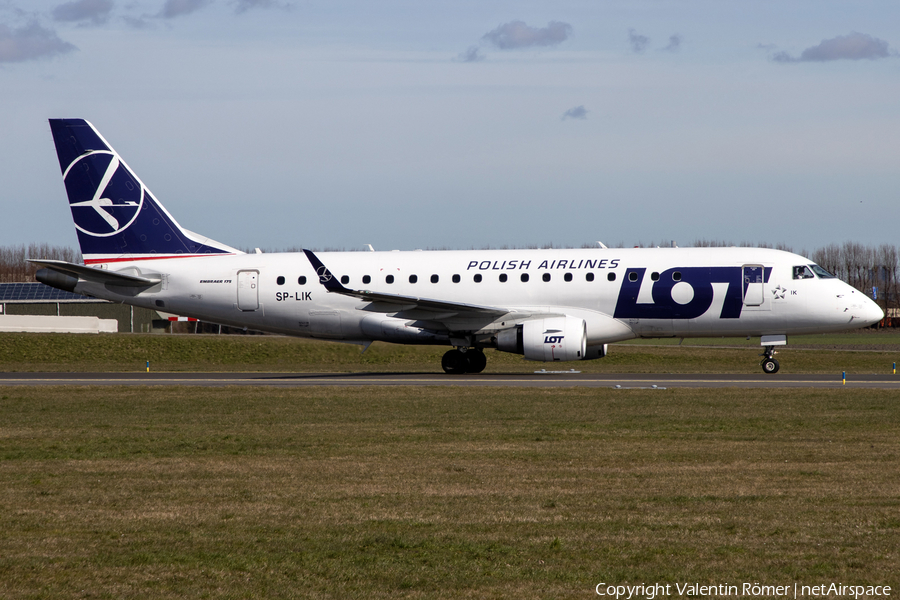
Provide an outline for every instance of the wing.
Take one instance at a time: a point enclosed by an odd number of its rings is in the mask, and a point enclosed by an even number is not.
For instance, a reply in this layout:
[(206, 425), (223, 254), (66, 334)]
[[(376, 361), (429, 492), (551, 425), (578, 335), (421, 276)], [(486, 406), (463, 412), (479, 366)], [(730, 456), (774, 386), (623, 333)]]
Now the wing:
[(319, 277), (320, 282), (328, 292), (344, 295), (375, 303), (382, 303), (397, 307), (394, 311), (406, 311), (417, 310), (434, 313), (435, 319), (438, 315), (447, 316), (465, 313), (494, 318), (518, 311), (500, 307), (486, 306), (394, 294), (350, 289), (343, 286), (312, 251), (304, 249), (305, 254)]

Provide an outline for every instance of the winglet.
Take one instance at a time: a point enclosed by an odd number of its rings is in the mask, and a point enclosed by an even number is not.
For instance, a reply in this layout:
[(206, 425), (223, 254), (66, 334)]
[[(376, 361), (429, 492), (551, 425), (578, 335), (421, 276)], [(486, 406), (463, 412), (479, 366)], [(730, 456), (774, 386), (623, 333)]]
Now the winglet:
[(319, 282), (324, 285), (327, 291), (331, 292), (347, 294), (351, 292), (340, 283), (312, 251), (303, 248), (305, 254), (319, 277)]

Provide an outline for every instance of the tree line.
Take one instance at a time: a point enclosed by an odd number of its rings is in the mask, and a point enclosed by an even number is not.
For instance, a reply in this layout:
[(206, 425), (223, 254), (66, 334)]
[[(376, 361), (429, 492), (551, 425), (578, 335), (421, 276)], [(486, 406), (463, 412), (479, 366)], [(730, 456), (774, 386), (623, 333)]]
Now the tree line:
[(15, 282), (35, 282), (34, 274), (40, 268), (26, 261), (28, 259), (48, 259), (79, 263), (81, 262), (81, 253), (68, 247), (45, 244), (32, 244), (26, 245), (0, 246), (0, 282), (4, 283)]

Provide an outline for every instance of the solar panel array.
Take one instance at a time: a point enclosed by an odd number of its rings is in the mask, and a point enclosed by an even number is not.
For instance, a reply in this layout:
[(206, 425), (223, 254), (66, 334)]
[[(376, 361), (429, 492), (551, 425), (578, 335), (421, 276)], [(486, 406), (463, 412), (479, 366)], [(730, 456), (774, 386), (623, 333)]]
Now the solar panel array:
[(39, 302), (44, 301), (49, 302), (98, 301), (93, 298), (79, 294), (69, 292), (48, 286), (42, 283), (0, 283), (0, 302)]

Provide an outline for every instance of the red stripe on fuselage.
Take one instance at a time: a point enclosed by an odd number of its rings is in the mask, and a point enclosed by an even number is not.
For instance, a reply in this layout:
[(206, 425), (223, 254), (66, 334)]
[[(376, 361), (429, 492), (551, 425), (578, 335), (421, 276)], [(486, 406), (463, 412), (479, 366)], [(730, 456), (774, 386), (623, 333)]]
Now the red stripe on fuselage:
[(217, 257), (220, 256), (235, 256), (235, 253), (219, 253), (213, 254), (208, 253), (204, 254), (197, 254), (189, 255), (185, 254), (171, 255), (137, 256), (139, 257), (123, 258), (93, 259), (85, 259), (84, 263), (87, 265), (92, 264), (105, 263), (128, 262), (150, 260), (157, 260), (177, 258)]

